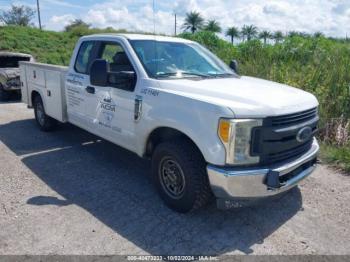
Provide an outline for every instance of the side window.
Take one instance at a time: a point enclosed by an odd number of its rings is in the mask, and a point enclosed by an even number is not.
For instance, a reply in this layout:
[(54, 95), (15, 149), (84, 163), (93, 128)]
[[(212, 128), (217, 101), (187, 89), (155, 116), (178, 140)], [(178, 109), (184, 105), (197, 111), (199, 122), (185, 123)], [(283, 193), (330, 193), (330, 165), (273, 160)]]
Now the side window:
[(129, 71), (134, 71), (133, 67), (124, 50), (120, 44), (116, 43), (112, 43), (106, 42), (108, 43), (102, 43), (101, 46), (99, 54), (99, 58), (105, 59), (109, 64), (111, 73), (112, 72)]
[(75, 69), (78, 73), (87, 74), (88, 74), (89, 66), (90, 61), (94, 44), (95, 43), (91, 41), (87, 41), (82, 43), (78, 52), (78, 53), (75, 64)]

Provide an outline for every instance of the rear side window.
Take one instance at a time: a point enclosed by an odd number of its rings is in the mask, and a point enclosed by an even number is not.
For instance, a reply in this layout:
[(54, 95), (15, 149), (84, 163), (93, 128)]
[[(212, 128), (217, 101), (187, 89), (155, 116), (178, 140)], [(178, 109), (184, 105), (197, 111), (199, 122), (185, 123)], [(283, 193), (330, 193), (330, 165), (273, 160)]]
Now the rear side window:
[(76, 72), (84, 74), (88, 74), (89, 67), (92, 55), (92, 51), (94, 46), (94, 42), (92, 41), (86, 41), (81, 44), (77, 57), (75, 64), (75, 68)]

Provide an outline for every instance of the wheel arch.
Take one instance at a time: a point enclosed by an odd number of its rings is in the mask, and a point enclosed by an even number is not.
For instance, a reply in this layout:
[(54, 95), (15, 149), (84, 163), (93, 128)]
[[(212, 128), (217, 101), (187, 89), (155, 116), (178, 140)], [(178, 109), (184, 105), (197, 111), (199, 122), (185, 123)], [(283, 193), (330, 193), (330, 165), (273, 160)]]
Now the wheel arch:
[(39, 91), (35, 89), (36, 90), (33, 90), (31, 91), (30, 100), (31, 105), (29, 106), (34, 106), (34, 101), (35, 97), (39, 96), (39, 98), (40, 96), (43, 102), (44, 108), (44, 109), (46, 108), (45, 103), (45, 102), (42, 95)]
[(179, 139), (184, 139), (188, 141), (195, 146), (195, 147), (202, 156), (204, 160), (205, 159), (204, 155), (200, 148), (194, 140), (187, 134), (186, 133), (175, 128), (165, 126), (161, 126), (154, 129), (150, 132), (147, 138), (144, 149), (144, 153), (143, 156), (149, 159), (152, 155), (156, 146), (163, 142), (168, 141), (173, 141)]

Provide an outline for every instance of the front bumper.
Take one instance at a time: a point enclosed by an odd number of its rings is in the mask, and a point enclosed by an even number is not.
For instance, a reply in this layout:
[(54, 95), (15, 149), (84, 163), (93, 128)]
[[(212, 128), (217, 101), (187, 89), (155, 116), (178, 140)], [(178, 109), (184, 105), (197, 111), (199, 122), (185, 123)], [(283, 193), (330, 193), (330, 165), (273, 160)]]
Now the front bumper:
[(314, 139), (311, 149), (300, 157), (290, 162), (280, 165), (261, 168), (240, 168), (218, 167), (211, 165), (207, 165), (207, 170), (211, 187), (214, 194), (218, 199), (254, 199), (276, 195), (286, 191), (294, 187), (302, 180), (308, 176), (314, 171), (316, 162), (317, 155), (319, 150), (319, 146), (316, 139)]

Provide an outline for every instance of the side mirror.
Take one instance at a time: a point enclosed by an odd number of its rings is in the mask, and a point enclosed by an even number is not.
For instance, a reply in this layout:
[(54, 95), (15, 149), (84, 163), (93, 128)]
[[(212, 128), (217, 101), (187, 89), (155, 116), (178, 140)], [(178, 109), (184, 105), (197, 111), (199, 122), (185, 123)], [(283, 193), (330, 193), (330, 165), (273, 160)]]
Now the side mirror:
[(108, 82), (114, 87), (130, 91), (133, 91), (135, 87), (136, 83), (136, 73), (133, 71), (120, 71), (118, 72), (109, 72), (108, 77)]
[(239, 74), (239, 71), (237, 59), (236, 61), (235, 59), (231, 61), (229, 67), (230, 65), (230, 68), (238, 74)]
[(136, 73), (133, 71), (120, 71), (118, 72), (109, 72), (109, 74), (110, 82), (114, 83), (116, 79), (117, 80), (131, 80), (135, 79)]
[(107, 86), (108, 82), (108, 79), (109, 65), (107, 61), (103, 59), (96, 59), (92, 64), (90, 68), (90, 81), (92, 85), (97, 86)]

